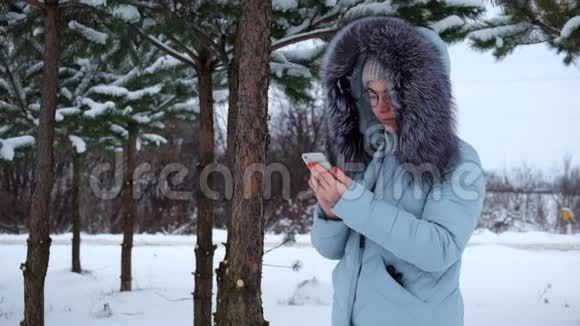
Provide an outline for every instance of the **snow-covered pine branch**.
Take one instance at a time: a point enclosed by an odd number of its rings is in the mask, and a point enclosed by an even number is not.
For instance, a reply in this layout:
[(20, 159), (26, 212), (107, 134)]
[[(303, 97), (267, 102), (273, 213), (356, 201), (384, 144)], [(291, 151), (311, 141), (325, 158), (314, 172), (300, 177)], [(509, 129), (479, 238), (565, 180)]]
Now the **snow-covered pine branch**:
[(67, 136), (76, 152), (79, 153), (84, 153), (86, 150), (86, 144), (84, 140), (80, 137), (71, 134), (71, 135)]
[(32, 146), (35, 142), (34, 137), (27, 135), (25, 136), (21, 136), (4, 139), (0, 139), (0, 159), (9, 161), (13, 160), (15, 154), (15, 150), (23, 147)]
[(135, 6), (129, 5), (122, 5), (112, 8), (113, 12), (113, 16), (117, 17), (129, 23), (134, 23), (138, 21), (141, 17), (141, 16), (138, 10)]
[(556, 53), (564, 55), (563, 64), (570, 64), (577, 61), (580, 54), (580, 7), (576, 1), (547, 1), (533, 0), (524, 2), (504, 0), (498, 0), (493, 3), (498, 7), (501, 14), (487, 18), (482, 22), (469, 25), (469, 38), (473, 47), (483, 50), (492, 50), (494, 55), (498, 58), (502, 58), (512, 52), (516, 47), (542, 43), (555, 50)]
[(95, 101), (89, 98), (84, 98), (81, 100), (81, 104), (89, 106), (91, 108), (89, 110), (83, 111), (83, 115), (90, 118), (94, 118), (106, 113), (115, 108), (115, 103), (111, 101), (108, 101), (104, 103), (95, 102)]
[(76, 31), (88, 40), (102, 45), (106, 44), (109, 37), (107, 34), (96, 30), (90, 27), (84, 25), (75, 21), (69, 21), (68, 27), (72, 30)]
[(449, 29), (455, 28), (463, 26), (465, 22), (463, 19), (456, 15), (453, 15), (431, 24), (431, 29), (438, 33), (442, 33)]
[(567, 21), (564, 25), (561, 30), (560, 35), (556, 40), (556, 42), (560, 42), (571, 37), (573, 32), (579, 29), (580, 27), (580, 15), (572, 18)]
[(473, 40), (484, 41), (494, 40), (497, 38), (503, 38), (524, 32), (530, 28), (530, 24), (526, 23), (517, 23), (519, 24), (514, 24), (492, 27), (471, 32), (467, 36)]

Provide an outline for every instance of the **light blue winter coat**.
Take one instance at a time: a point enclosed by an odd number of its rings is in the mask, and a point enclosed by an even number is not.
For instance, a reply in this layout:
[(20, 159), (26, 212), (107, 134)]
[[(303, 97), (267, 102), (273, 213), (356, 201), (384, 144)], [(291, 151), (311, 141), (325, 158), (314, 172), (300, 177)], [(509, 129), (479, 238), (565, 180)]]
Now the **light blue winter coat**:
[[(332, 209), (343, 221), (326, 220), (319, 206), (314, 211), (311, 241), (316, 250), (327, 259), (339, 260), (332, 274), (333, 289), (332, 326), (410, 326), (463, 326), (463, 300), (459, 285), (462, 255), (482, 211), (486, 182), (478, 155), (474, 148), (457, 137), (452, 130), (442, 138), (440, 128), (417, 123), (407, 128), (408, 116), (414, 114), (420, 116), (433, 109), (444, 127), (453, 129), (453, 119), (444, 120), (451, 101), (421, 102), (422, 97), (414, 94), (405, 94), (409, 81), (390, 80), (394, 85), (391, 96), (397, 100), (397, 117), (401, 130), (397, 136), (383, 132), (376, 149), (365, 163), (364, 175), (351, 174), (355, 180)], [(345, 129), (345, 119), (353, 119), (361, 134), (368, 125), (362, 112), (368, 104), (361, 97), (358, 103), (348, 103), (348, 98), (336, 98), (344, 95), (344, 84), (339, 85), (340, 90), (332, 90), (333, 82), (341, 84), (339, 70), (332, 66), (339, 58), (335, 55), (347, 53), (341, 47), (349, 45), (351, 33), (359, 39), (365, 29), (385, 26), (397, 32), (388, 31), (398, 42), (419, 35), (402, 21), (384, 18), (373, 18), (362, 25), (350, 24), (334, 39), (324, 61), (323, 68), (327, 69), (326, 81), (329, 97), (329, 122), (334, 136), (328, 148), (335, 164), (340, 166), (340, 154), (349, 159), (348, 153), (356, 153), (357, 142), (349, 143), (355, 133)], [(438, 59), (416, 59), (424, 65), (434, 65), (436, 71), (448, 74), (448, 69), (440, 58), (442, 49), (433, 48), (425, 39), (413, 39), (420, 51), (432, 51)], [(348, 69), (348, 80), (355, 83), (359, 82), (361, 60), (344, 60), (358, 66)], [(453, 147), (426, 154), (409, 152), (410, 148), (434, 151), (432, 139)], [(402, 275), (402, 286), (386, 269), (390, 264)], [(421, 92), (432, 92), (426, 80), (417, 84)], [(385, 64), (393, 74), (405, 74), (392, 65), (387, 60)], [(437, 81), (443, 89), (450, 86), (445, 81)], [(363, 53), (373, 52), (372, 48), (364, 48)], [(450, 96), (450, 90), (446, 91), (440, 97)], [(423, 179), (424, 175), (432, 175), (432, 180)], [(398, 116), (405, 111), (406, 117)], [(410, 51), (417, 52), (412, 46)]]

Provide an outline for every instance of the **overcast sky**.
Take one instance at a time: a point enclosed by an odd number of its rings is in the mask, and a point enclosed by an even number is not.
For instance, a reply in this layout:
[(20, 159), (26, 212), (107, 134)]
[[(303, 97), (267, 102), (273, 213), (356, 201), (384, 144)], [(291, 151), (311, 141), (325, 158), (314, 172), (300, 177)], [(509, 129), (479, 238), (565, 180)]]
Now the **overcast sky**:
[(580, 165), (580, 68), (573, 66), (565, 67), (562, 62), (562, 57), (557, 55), (543, 45), (535, 45), (517, 49), (515, 53), (498, 63), (490, 52), (482, 53), (472, 50), (465, 44), (450, 46), (452, 84), (458, 110), (458, 127), (459, 135), (474, 146), (479, 153), (485, 169), (502, 169), (520, 165), (525, 162), (550, 174), (561, 165), (563, 155), (573, 155), (573, 162)]

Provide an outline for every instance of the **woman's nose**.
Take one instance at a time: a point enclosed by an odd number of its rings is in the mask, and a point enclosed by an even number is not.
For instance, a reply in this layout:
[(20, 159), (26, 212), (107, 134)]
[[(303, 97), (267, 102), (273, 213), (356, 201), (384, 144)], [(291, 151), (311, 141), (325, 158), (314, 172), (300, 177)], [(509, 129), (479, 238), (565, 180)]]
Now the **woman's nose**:
[(376, 111), (382, 113), (390, 113), (391, 109), (390, 104), (385, 101), (381, 99), (382, 100), (378, 101), (376, 108)]

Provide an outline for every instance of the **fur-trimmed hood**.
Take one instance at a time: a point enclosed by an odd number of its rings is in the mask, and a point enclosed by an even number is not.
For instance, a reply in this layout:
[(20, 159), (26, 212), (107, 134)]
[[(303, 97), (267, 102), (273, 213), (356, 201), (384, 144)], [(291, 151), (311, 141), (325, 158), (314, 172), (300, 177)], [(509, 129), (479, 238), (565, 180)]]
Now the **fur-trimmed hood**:
[(388, 82), (397, 120), (399, 131), (395, 138), (397, 142), (395, 154), (401, 163), (419, 167), (426, 164), (442, 173), (448, 169), (451, 162), (457, 155), (458, 145), (455, 129), (454, 107), (451, 92), (447, 56), (446, 49), (424, 35), (424, 30), (417, 30), (401, 19), (390, 17), (369, 17), (354, 21), (342, 28), (332, 40), (323, 58), (322, 65), (323, 86), (326, 93), (325, 110), (329, 135), (327, 145), (327, 152), (332, 164), (344, 167), (345, 163), (361, 163), (368, 164), (373, 154), (372, 138), (378, 134), (383, 135), (384, 129), (372, 112), (361, 78), (362, 67), (367, 57), (375, 56), (384, 67), (387, 73), (384, 79)]

